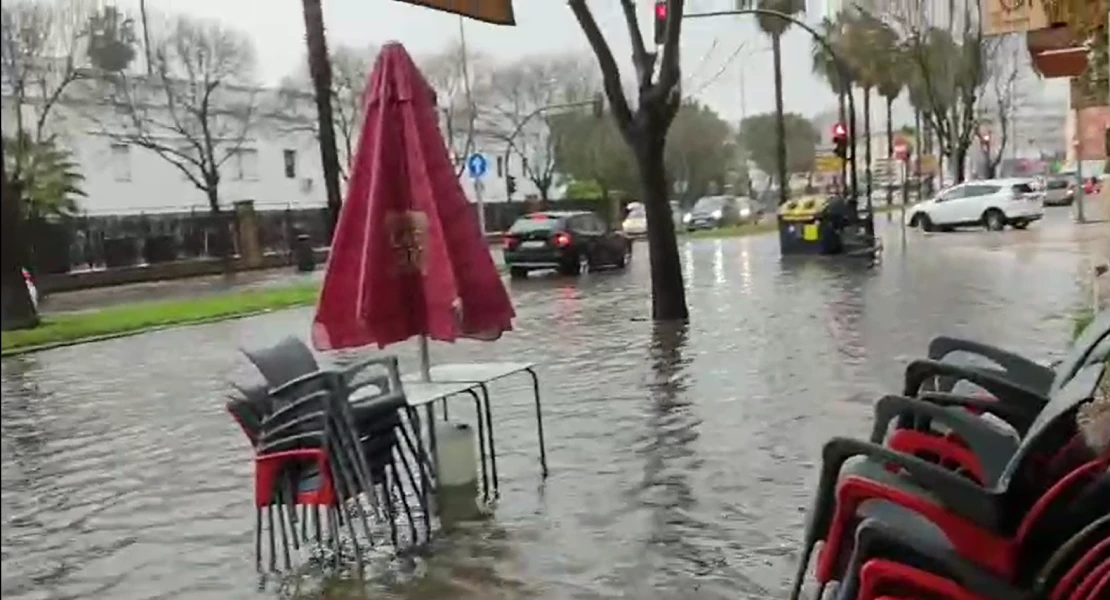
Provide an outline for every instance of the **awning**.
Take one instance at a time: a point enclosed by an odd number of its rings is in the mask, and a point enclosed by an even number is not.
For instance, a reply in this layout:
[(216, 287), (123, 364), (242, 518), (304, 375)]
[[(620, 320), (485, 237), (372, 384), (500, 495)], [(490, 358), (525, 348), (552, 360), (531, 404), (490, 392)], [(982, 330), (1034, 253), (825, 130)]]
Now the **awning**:
[(500, 25), (515, 25), (515, 18), (511, 0), (396, 0), (396, 1), (430, 8), (459, 15), (488, 23)]

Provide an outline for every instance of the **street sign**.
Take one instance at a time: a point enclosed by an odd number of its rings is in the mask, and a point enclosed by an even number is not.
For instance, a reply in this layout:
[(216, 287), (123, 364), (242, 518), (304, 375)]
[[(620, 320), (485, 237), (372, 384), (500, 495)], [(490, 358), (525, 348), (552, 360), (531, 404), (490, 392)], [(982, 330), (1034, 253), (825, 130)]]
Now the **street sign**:
[(843, 163), (843, 159), (833, 154), (821, 154), (816, 157), (815, 165), (816, 169), (819, 173), (827, 174), (838, 173), (841, 171)]
[(472, 179), (479, 179), (486, 173), (488, 165), (487, 159), (482, 154), (474, 153), (467, 160), (467, 167), (468, 173)]

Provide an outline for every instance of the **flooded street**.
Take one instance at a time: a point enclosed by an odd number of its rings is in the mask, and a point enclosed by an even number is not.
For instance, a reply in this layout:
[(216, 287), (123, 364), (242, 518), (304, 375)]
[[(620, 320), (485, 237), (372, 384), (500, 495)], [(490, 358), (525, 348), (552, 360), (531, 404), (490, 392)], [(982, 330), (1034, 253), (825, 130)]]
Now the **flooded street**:
[[(502, 496), (495, 519), (441, 541), (420, 584), (396, 589), (398, 598), (601, 598), (773, 598), (785, 596), (822, 442), (835, 434), (861, 434), (867, 430), (872, 403), (881, 392), (899, 390), (902, 366), (940, 332), (976, 337), (1044, 358), (1061, 351), (1071, 334), (1070, 312), (1082, 303), (1090, 255), (1110, 255), (1110, 225), (1074, 227), (1058, 214), (1025, 232), (923, 235), (886, 226), (884, 263), (875, 269), (820, 260), (781, 262), (775, 236), (682, 242), (691, 316), (689, 327), (656, 326), (648, 320), (650, 286), (643, 244), (629, 272), (512, 282), (518, 329), (498, 342), (432, 346), (433, 361), (530, 360), (541, 362), (550, 478), (540, 481), (529, 388), (523, 377), (493, 387)], [(5, 600), (203, 598), (238, 599), (275, 597), (255, 591), (251, 465), (249, 444), (223, 408), (229, 382), (250, 376), (238, 347), (268, 343), (288, 334), (307, 335), (310, 308), (63, 349), (5, 360), (2, 369), (2, 594)], [(415, 344), (391, 348), (410, 371), (416, 367)]]

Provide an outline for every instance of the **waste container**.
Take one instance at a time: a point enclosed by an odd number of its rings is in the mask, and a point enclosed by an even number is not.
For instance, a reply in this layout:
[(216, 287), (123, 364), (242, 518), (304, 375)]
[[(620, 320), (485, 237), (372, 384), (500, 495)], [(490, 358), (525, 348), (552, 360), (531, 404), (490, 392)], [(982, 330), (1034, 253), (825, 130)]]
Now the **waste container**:
[(828, 228), (823, 226), (822, 217), (828, 202), (826, 198), (819, 196), (805, 196), (787, 202), (780, 206), (777, 213), (781, 253), (785, 255), (792, 254), (821, 254), (826, 252), (825, 238)]
[(314, 251), (309, 234), (301, 233), (296, 235), (293, 246), (293, 254), (294, 264), (298, 272), (313, 272), (316, 266), (316, 260)]

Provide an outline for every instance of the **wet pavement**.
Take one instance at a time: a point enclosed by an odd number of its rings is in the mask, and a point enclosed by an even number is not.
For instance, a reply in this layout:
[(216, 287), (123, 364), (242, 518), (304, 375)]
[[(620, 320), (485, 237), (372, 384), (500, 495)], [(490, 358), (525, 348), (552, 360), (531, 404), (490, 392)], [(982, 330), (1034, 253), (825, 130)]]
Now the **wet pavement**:
[[(539, 360), (545, 400), (550, 479), (539, 480), (530, 398), (525, 380), (494, 387), (502, 499), (493, 520), (443, 539), (417, 584), (397, 585), (386, 598), (781, 598), (792, 570), (821, 443), (831, 435), (865, 433), (872, 403), (882, 391), (898, 389), (902, 366), (940, 332), (977, 337), (1046, 359), (1065, 347), (1072, 325), (1068, 314), (1082, 303), (1090, 255), (1110, 255), (1110, 226), (1074, 227), (1058, 214), (1027, 232), (906, 235), (880, 218), (887, 251), (875, 270), (821, 259), (780, 261), (774, 236), (684, 242), (682, 248), (691, 314), (689, 327), (657, 326), (643, 318), (649, 312), (647, 260), (639, 255), (628, 272), (512, 282), (518, 329), (498, 342), (433, 346), (434, 361)], [(50, 351), (2, 362), (2, 594), (5, 599), (273, 598), (274, 592), (257, 592), (253, 566), (250, 450), (245, 439), (223, 409), (228, 382), (250, 374), (237, 349), (307, 332), (311, 311), (303, 309)], [(415, 365), (416, 347), (408, 343), (392, 349), (411, 370)]]

